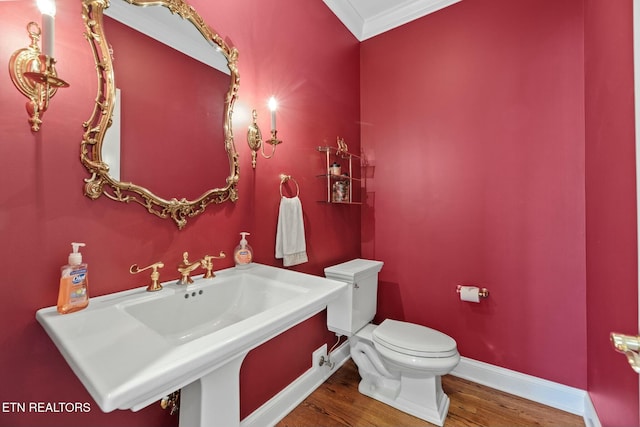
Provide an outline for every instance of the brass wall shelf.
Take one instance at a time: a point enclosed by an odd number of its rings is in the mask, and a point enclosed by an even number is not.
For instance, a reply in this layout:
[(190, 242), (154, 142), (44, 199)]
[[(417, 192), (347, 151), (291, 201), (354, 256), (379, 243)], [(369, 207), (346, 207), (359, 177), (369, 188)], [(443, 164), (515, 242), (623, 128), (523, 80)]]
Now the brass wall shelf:
[[(356, 159), (360, 163), (361, 157), (348, 152), (343, 139), (338, 138), (338, 148), (326, 146), (321, 146), (317, 147), (317, 151), (325, 153), (326, 163), (326, 172), (316, 176), (326, 181), (326, 199), (319, 201), (323, 203), (353, 205), (361, 205), (362, 201), (354, 200), (353, 191), (354, 184), (358, 184), (359, 191), (361, 179), (353, 177), (353, 160)], [(346, 159), (346, 170), (341, 169), (339, 174), (332, 172), (332, 162), (342, 161)]]

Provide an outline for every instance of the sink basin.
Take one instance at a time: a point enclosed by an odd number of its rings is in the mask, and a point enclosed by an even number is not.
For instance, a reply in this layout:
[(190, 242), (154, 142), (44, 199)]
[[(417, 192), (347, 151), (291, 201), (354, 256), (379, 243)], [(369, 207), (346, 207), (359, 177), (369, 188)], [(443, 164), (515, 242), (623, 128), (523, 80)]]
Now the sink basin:
[(292, 285), (248, 273), (229, 277), (218, 275), (214, 280), (215, 286), (206, 287), (208, 280), (201, 280), (189, 286), (187, 290), (151, 300), (137, 301), (122, 304), (124, 311), (174, 344), (189, 341), (224, 328), (276, 307), (297, 297), (305, 295), (308, 291), (305, 287)]
[[(179, 426), (202, 425), (239, 425), (239, 369), (245, 355), (252, 349), (326, 308), (327, 304), (338, 297), (347, 284), (324, 278), (260, 264), (253, 264), (248, 269), (231, 268), (217, 272), (214, 279), (195, 278), (194, 283), (187, 286), (164, 282), (162, 291), (150, 293), (143, 287), (94, 298), (87, 309), (64, 315), (57, 314), (56, 307), (42, 308), (35, 316), (104, 413), (119, 409), (139, 410), (178, 389), (183, 389)], [(207, 401), (207, 396), (214, 396), (215, 402)]]

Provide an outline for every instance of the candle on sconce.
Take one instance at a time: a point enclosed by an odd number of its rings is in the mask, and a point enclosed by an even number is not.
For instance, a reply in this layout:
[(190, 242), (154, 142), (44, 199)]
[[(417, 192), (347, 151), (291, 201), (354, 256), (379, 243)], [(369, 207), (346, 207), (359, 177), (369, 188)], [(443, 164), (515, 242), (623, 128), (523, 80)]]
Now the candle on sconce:
[(37, 5), (42, 15), (42, 52), (43, 54), (53, 58), (54, 54), (55, 28), (55, 21), (56, 5), (54, 0), (37, 0)]
[(275, 131), (276, 129), (276, 116), (277, 102), (275, 98), (271, 97), (269, 100), (268, 105), (271, 112), (271, 131)]

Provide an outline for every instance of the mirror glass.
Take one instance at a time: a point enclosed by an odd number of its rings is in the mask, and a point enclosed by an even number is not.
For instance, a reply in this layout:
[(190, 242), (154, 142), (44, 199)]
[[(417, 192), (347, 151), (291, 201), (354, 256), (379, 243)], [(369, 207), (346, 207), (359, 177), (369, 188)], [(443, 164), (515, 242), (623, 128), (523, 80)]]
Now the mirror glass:
[[(133, 182), (149, 189), (162, 198), (196, 198), (209, 188), (223, 184), (228, 174), (228, 160), (224, 144), (224, 102), (229, 83), (229, 75), (215, 69), (118, 22), (105, 17), (104, 23), (114, 55), (115, 84), (119, 92), (121, 164), (120, 181)], [(110, 139), (103, 144), (103, 153), (107, 149)], [(153, 158), (149, 159), (150, 149), (153, 153)], [(192, 25), (188, 22), (180, 21), (185, 25)], [(113, 127), (108, 133), (115, 133)]]
[[(95, 176), (88, 180), (85, 193), (94, 199), (105, 193), (112, 199), (129, 202), (136, 201), (158, 216), (174, 218), (181, 229), (188, 217), (200, 213), (208, 203), (237, 199), (238, 164), (231, 128), (231, 115), (239, 84), (236, 62), (237, 51), (230, 48), (202, 19), (191, 6), (177, 0), (132, 0), (113, 0), (102, 14), (103, 1), (85, 1), (84, 16), (97, 65), (105, 58), (109, 62), (102, 77), (99, 69), (98, 100), (90, 123), (103, 124), (83, 141), (83, 163)], [(102, 123), (98, 113), (109, 116), (110, 122)], [(124, 194), (125, 190), (138, 194)], [(120, 151), (120, 156), (109, 154)], [(108, 172), (119, 170), (119, 175)]]

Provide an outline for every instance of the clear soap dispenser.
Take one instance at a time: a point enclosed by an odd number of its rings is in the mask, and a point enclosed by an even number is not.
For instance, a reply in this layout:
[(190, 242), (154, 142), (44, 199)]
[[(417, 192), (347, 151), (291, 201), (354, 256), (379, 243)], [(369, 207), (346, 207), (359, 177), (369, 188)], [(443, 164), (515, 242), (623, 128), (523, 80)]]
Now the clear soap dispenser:
[(241, 232), (240, 234), (242, 237), (239, 244), (234, 251), (234, 258), (236, 267), (245, 267), (249, 265), (252, 261), (253, 257), (253, 251), (251, 247), (246, 240), (246, 236), (251, 234), (247, 232)]
[(60, 285), (57, 306), (57, 311), (62, 314), (71, 313), (85, 308), (89, 305), (88, 286), (88, 265), (82, 262), (82, 255), (78, 250), (80, 246), (84, 247), (85, 243), (79, 243), (73, 242), (71, 244), (74, 251), (68, 255), (68, 264), (61, 267), (61, 272)]

